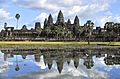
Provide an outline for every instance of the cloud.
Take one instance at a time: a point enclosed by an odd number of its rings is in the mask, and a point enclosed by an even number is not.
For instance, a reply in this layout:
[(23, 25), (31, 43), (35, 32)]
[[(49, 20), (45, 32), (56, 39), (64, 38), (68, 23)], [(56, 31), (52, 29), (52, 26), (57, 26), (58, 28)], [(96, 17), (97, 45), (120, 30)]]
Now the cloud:
[(13, 17), (10, 15), (11, 14), (2, 8), (0, 8), (0, 31), (4, 25), (4, 23), (10, 21)]
[(26, 23), (29, 27), (27, 28), (33, 28), (34, 25), (35, 27), (35, 22), (40, 22), (41, 24), (42, 29), (43, 27), (45, 18), (48, 18), (49, 14), (44, 12), (41, 13), (34, 18), (35, 19), (30, 22)]
[(35, 22), (41, 22), (41, 26), (43, 26), (43, 25), (45, 18), (48, 18), (48, 15), (50, 15), (44, 12), (42, 12), (42, 13), (38, 15), (35, 19)]
[(105, 21), (103, 22), (107, 21), (111, 21), (120, 22), (120, 16), (108, 16), (104, 17), (101, 19), (102, 22)]
[(104, 16), (99, 16), (99, 20), (96, 20), (96, 24), (102, 27), (103, 28), (105, 23), (108, 22), (112, 22), (119, 23), (120, 21), (120, 16), (119, 15), (115, 15), (112, 14)]
[(11, 17), (9, 12), (6, 11), (2, 8), (0, 8), (0, 22), (3, 22), (11, 19), (13, 17)]
[[(109, 10), (109, 8), (113, 2), (117, 1), (115, 0), (91, 0), (93, 1), (89, 0), (36, 0), (38, 1), (32, 0), (13, 0), (13, 3), (19, 5), (19, 6), (31, 9), (37, 9), (41, 11), (41, 13), (37, 16), (35, 20), (37, 19), (42, 22), (40, 23), (43, 25), (44, 18), (49, 14), (51, 13), (53, 15), (54, 21), (56, 20), (56, 16), (57, 16), (59, 10), (62, 10), (64, 14), (65, 18), (66, 21), (69, 18), (73, 20), (76, 15), (78, 15), (80, 19), (85, 20), (91, 19), (95, 19), (95, 17), (99, 17), (96, 15), (102, 12), (108, 12)], [(102, 25), (103, 24), (102, 22), (103, 18), (98, 18), (100, 19), (96, 19), (96, 23), (97, 22), (101, 21), (102, 24), (99, 25)], [(102, 16), (100, 17), (104, 17), (106, 16)]]
[(70, 15), (75, 13), (76, 14), (80, 14), (81, 16), (83, 15), (87, 15), (91, 16), (89, 15), (97, 13), (99, 12), (108, 10), (108, 9), (110, 5), (113, 1), (114, 0), (99, 0), (101, 1), (95, 0), (91, 1), (87, 0), (58, 0), (60, 1), (56, 0), (36, 0), (38, 1), (31, 0), (27, 1), (29, 0), (17, 0), (13, 2), (15, 3), (22, 6), (29, 8), (34, 8), (44, 10), (48, 10), (54, 12), (60, 10), (61, 10), (67, 13), (67, 15)]

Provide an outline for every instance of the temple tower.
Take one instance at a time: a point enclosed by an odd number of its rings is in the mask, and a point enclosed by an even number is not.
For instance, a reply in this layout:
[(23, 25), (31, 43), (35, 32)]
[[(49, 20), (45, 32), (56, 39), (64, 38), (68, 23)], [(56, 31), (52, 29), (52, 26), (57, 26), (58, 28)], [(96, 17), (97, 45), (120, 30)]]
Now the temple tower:
[(64, 23), (64, 17), (62, 11), (60, 10), (58, 14), (58, 15), (57, 19), (56, 24), (59, 24), (60, 25)]

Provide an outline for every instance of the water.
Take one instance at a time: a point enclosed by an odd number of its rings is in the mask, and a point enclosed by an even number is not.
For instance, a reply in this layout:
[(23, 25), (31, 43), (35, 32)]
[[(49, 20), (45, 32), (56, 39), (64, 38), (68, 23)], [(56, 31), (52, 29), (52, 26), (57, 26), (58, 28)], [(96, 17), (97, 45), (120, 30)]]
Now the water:
[(16, 48), (18, 49), (2, 49), (0, 53), (0, 79), (119, 79), (120, 77), (120, 50), (118, 49), (77, 49), (37, 49), (39, 48), (33, 49), (22, 49)]

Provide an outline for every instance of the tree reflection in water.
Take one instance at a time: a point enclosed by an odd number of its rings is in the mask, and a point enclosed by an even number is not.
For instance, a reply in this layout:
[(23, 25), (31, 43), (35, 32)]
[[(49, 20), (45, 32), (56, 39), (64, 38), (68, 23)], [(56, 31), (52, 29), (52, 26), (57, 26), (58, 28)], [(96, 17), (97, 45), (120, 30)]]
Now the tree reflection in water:
[(71, 60), (75, 61), (74, 62), (74, 67), (76, 68), (80, 67), (79, 66), (80, 59), (83, 59), (84, 60), (83, 65), (86, 66), (87, 69), (91, 69), (94, 65), (93, 56), (96, 56), (96, 58), (104, 57), (104, 63), (107, 65), (119, 65), (120, 63), (120, 50), (118, 49), (106, 49), (108, 48), (104, 49), (86, 49), (80, 48), (82, 49), (19, 49), (9, 50), (11, 49), (5, 50), (1, 50), (2, 53), (4, 53), (4, 61), (7, 61), (7, 58), (14, 57), (16, 54), (16, 64), (15, 69), (16, 71), (20, 70), (20, 68), (18, 64), (19, 63), (17, 57), (17, 55), (21, 55), (24, 60), (26, 60), (26, 57), (29, 55), (34, 55), (34, 59), (36, 62), (40, 62), (40, 56), (43, 56), (44, 58), (44, 60), (45, 66), (46, 64), (49, 70), (52, 69), (53, 62), (55, 59), (57, 66), (58, 72), (61, 73), (62, 71), (64, 62), (67, 62), (69, 66)]

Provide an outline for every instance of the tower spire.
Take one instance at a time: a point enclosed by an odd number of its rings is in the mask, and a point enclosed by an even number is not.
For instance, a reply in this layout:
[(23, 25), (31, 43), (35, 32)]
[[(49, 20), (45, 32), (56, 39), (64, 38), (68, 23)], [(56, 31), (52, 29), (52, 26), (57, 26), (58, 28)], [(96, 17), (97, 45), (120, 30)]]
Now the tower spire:
[(51, 24), (49, 25), (53, 24), (53, 19), (51, 13), (48, 18), (48, 24)]
[(79, 19), (77, 15), (76, 16), (74, 20), (74, 22), (75, 26), (79, 26)]
[(64, 23), (64, 17), (62, 11), (60, 10), (58, 14), (57, 21), (56, 23), (59, 24)]

